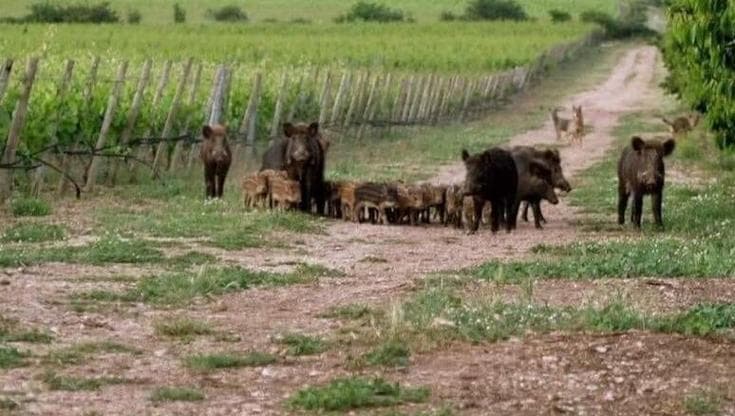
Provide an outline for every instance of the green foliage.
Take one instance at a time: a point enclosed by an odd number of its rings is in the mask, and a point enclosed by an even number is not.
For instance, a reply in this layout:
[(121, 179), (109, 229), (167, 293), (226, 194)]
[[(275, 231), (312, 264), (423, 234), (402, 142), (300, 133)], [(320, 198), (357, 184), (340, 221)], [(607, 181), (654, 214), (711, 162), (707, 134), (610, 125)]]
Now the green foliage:
[(344, 411), (352, 409), (392, 406), (407, 403), (418, 403), (426, 401), (430, 394), (429, 389), (424, 387), (412, 388), (401, 387), (398, 383), (393, 384), (380, 378), (370, 380), (356, 377), (336, 379), (324, 387), (308, 387), (297, 392), (289, 401), (290, 406), (307, 410), (334, 411)]
[(53, 336), (46, 332), (33, 328), (28, 329), (21, 326), (18, 321), (11, 319), (0, 317), (0, 342), (18, 342), (37, 343), (48, 344), (53, 340)]
[(105, 341), (101, 342), (91, 342), (78, 344), (59, 350), (50, 352), (43, 360), (45, 363), (55, 365), (75, 365), (84, 364), (85, 361), (96, 355), (107, 353), (112, 353), (141, 354), (141, 351), (125, 345), (110, 341)]
[(178, 3), (174, 3), (173, 8), (173, 17), (174, 23), (185, 23), (186, 21), (186, 10)]
[(91, 3), (82, 3), (60, 4), (46, 0), (46, 1), (34, 3), (30, 5), (30, 13), (24, 17), (18, 18), (9, 18), (4, 20), (9, 23), (93, 23), (97, 24), (106, 23), (115, 23), (119, 22), (119, 18), (115, 10), (113, 10), (109, 2)]
[(460, 16), (458, 16), (454, 13), (450, 11), (442, 11), (440, 15), (440, 21), (445, 21), (449, 22), (454, 21), (460, 18)]
[(205, 399), (205, 395), (196, 389), (183, 387), (160, 387), (153, 391), (150, 398), (153, 402), (172, 401), (200, 401)]
[(674, 315), (662, 320), (658, 329), (665, 332), (672, 332), (679, 333), (691, 336), (706, 336), (716, 334), (723, 330), (735, 328), (735, 304), (700, 304), (684, 312)]
[(549, 14), (552, 20), (552, 22), (559, 23), (567, 22), (572, 20), (572, 18), (571, 14), (565, 11), (554, 9), (553, 9), (549, 11)]
[(163, 320), (154, 323), (155, 333), (160, 336), (177, 337), (186, 338), (194, 336), (207, 335), (213, 334), (215, 332), (210, 323), (181, 316)]
[(595, 23), (601, 26), (605, 31), (608, 37), (614, 39), (623, 39), (635, 36), (648, 36), (654, 34), (645, 24), (646, 15), (644, 10), (636, 7), (631, 11), (629, 15), (623, 16), (616, 19), (607, 13), (595, 10), (590, 10), (583, 12), (580, 16), (581, 21), (589, 23)]
[(0, 368), (5, 369), (25, 366), (26, 364), (24, 360), (25, 354), (21, 352), (14, 348), (10, 347), (0, 346)]
[(708, 126), (715, 134), (716, 143), (721, 147), (731, 146), (735, 145), (735, 69), (735, 48), (732, 35), (735, 24), (735, 3), (727, 1), (685, 0), (673, 0), (668, 10), (668, 28), (663, 43), (664, 59), (670, 73), (666, 83), (669, 90), (679, 95), (689, 106), (706, 115)]
[(684, 408), (688, 414), (698, 416), (717, 416), (721, 414), (722, 403), (723, 399), (721, 395), (711, 391), (703, 390), (699, 390), (688, 394), (684, 397), (683, 402)]
[(66, 233), (66, 229), (62, 225), (31, 223), (19, 223), (6, 230), (0, 237), (0, 242), (22, 242), (31, 243), (64, 240)]
[(127, 23), (130, 24), (136, 25), (140, 23), (141, 22), (143, 17), (140, 11), (136, 9), (132, 9), (128, 11), (127, 18)]
[(48, 369), (41, 377), (42, 381), (47, 385), (50, 390), (61, 391), (91, 391), (98, 390), (105, 385), (122, 384), (129, 382), (129, 380), (115, 377), (86, 378), (70, 376), (60, 375)]
[(227, 368), (254, 367), (266, 366), (276, 362), (277, 358), (270, 354), (258, 352), (253, 352), (242, 355), (240, 354), (203, 354), (191, 356), (184, 359), (185, 365), (189, 368), (198, 371), (209, 371)]
[(385, 343), (373, 350), (365, 354), (363, 358), (367, 364), (376, 366), (399, 367), (406, 367), (409, 363), (410, 351), (405, 344), (395, 340), (392, 340)]
[(369, 22), (379, 22), (383, 23), (390, 22), (395, 22), (407, 20), (404, 12), (398, 9), (392, 9), (383, 4), (364, 1), (359, 1), (352, 6), (348, 13), (335, 19), (339, 23), (360, 21)]
[(16, 401), (4, 397), (0, 397), (0, 410), (9, 411), (15, 410), (19, 408), (20, 406)]
[(215, 9), (211, 9), (207, 11), (207, 16), (212, 19), (216, 21), (223, 22), (246, 22), (248, 19), (246, 12), (242, 10), (239, 6), (235, 5), (228, 5)]
[(277, 340), (280, 344), (287, 346), (287, 352), (291, 355), (297, 356), (318, 354), (326, 350), (328, 346), (327, 343), (318, 337), (317, 337), (294, 333), (287, 333), (280, 336)]
[(360, 304), (351, 304), (343, 306), (330, 308), (328, 311), (320, 316), (326, 318), (337, 319), (356, 320), (368, 316), (374, 312), (368, 306)]
[(513, 0), (471, 0), (469, 3), (465, 12), (465, 18), (469, 20), (507, 20), (520, 21), (527, 20), (528, 16), (522, 6)]
[(16, 198), (11, 201), (11, 208), (13, 215), (17, 217), (28, 216), (48, 216), (51, 212), (51, 208), (48, 202), (37, 198), (29, 198)]

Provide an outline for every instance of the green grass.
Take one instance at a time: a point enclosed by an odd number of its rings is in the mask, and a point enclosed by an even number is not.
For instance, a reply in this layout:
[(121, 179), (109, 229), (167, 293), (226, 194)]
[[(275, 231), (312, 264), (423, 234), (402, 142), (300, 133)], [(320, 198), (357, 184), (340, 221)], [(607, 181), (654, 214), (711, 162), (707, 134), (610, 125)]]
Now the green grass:
[(169, 258), (167, 262), (171, 267), (182, 269), (187, 269), (193, 266), (197, 266), (216, 263), (219, 260), (216, 256), (206, 253), (194, 251), (189, 251), (189, 252)]
[(196, 320), (186, 317), (180, 316), (158, 321), (154, 323), (154, 328), (156, 335), (169, 337), (182, 338), (190, 338), (195, 336), (208, 335), (214, 334), (215, 332), (210, 323), (203, 321)]
[(332, 319), (357, 320), (371, 315), (375, 313), (370, 307), (360, 304), (350, 304), (345, 306), (333, 307), (331, 308), (324, 313), (320, 315), (320, 317)]
[[(259, 22), (273, 20), (288, 22), (298, 18), (306, 19), (315, 23), (328, 22), (346, 11), (355, 1), (331, 0), (307, 1), (303, 0), (257, 0), (242, 2), (227, 0), (161, 0), (153, 2), (147, 2), (143, 0), (117, 0), (110, 5), (124, 18), (130, 9), (138, 9), (143, 15), (142, 25), (173, 24), (172, 7), (175, 2), (179, 4), (187, 11), (187, 21), (197, 26), (210, 20), (206, 18), (206, 10), (236, 3), (247, 12), (250, 21)], [(605, 11), (612, 14), (616, 12), (616, 2), (609, 0), (585, 0), (575, 3), (573, 8), (567, 0), (521, 0), (520, 2), (531, 16), (548, 20), (548, 10), (553, 9), (565, 10), (575, 15), (579, 12), (589, 9)], [(398, 0), (390, 3), (391, 7), (398, 8), (411, 15), (420, 22), (437, 20), (441, 12), (448, 11), (458, 14), (463, 13), (466, 1), (440, 0), (428, 2), (421, 0)], [(24, 0), (6, 0), (0, 13), (0, 17), (11, 16), (21, 16), (27, 13), (29, 2)], [(61, 0), (60, 3), (70, 3), (72, 0)]]
[(131, 381), (126, 379), (115, 377), (86, 378), (80, 377), (60, 375), (48, 369), (41, 377), (41, 379), (51, 391), (95, 391), (107, 385), (122, 384), (128, 383)]
[(287, 347), (287, 353), (294, 356), (311, 355), (318, 354), (325, 351), (328, 347), (327, 343), (322, 338), (295, 333), (286, 333), (277, 338), (277, 342)]
[(251, 352), (246, 354), (231, 354), (227, 353), (213, 354), (205, 354), (195, 355), (187, 357), (183, 360), (186, 367), (194, 370), (203, 372), (229, 368), (254, 367), (259, 367), (269, 365), (276, 362), (277, 358), (270, 354), (259, 352)]
[(7, 229), (0, 237), (0, 242), (22, 242), (31, 243), (63, 240), (66, 235), (66, 228), (62, 226), (53, 224), (19, 223)]
[(17, 217), (35, 217), (46, 216), (51, 213), (51, 207), (48, 202), (40, 199), (27, 197), (13, 199), (10, 203), (12, 214)]
[(184, 387), (160, 387), (153, 391), (150, 397), (151, 400), (155, 402), (172, 401), (201, 401), (206, 398), (203, 393), (196, 389)]
[(688, 394), (683, 400), (683, 406), (687, 413), (687, 414), (697, 416), (717, 416), (722, 414), (722, 404), (723, 398), (718, 394), (711, 391), (704, 390), (700, 390)]
[(0, 397), (0, 410), (9, 411), (15, 410), (19, 408), (20, 406), (17, 402), (11, 399)]
[(344, 411), (355, 409), (393, 406), (408, 403), (420, 403), (426, 401), (430, 395), (430, 390), (425, 387), (410, 388), (402, 387), (397, 383), (391, 383), (381, 378), (369, 379), (352, 377), (337, 379), (324, 386), (318, 387), (308, 387), (299, 391), (289, 399), (288, 403), (293, 407), (308, 410), (331, 411)]
[(97, 355), (108, 353), (117, 353), (138, 355), (142, 353), (141, 351), (129, 346), (110, 341), (105, 341), (101, 342), (91, 342), (76, 344), (66, 348), (50, 352), (44, 359), (44, 363), (63, 366), (68, 365), (75, 365), (84, 364)]
[(0, 368), (5, 369), (12, 368), (21, 367), (26, 365), (24, 358), (28, 355), (14, 348), (10, 347), (0, 346)]
[(140, 240), (126, 240), (114, 235), (105, 235), (97, 241), (81, 246), (51, 247), (47, 248), (29, 247), (12, 248), (0, 250), (0, 267), (11, 267), (40, 264), (51, 262), (60, 262), (98, 265), (112, 263), (151, 263), (163, 261), (163, 254), (148, 243)]
[(398, 341), (388, 341), (363, 356), (364, 361), (369, 365), (377, 366), (396, 367), (404, 367), (408, 366), (410, 357), (410, 350), (405, 344)]
[(34, 343), (47, 344), (53, 341), (53, 336), (47, 332), (39, 330), (35, 328), (23, 328), (18, 321), (0, 316), (0, 342), (19, 342)]

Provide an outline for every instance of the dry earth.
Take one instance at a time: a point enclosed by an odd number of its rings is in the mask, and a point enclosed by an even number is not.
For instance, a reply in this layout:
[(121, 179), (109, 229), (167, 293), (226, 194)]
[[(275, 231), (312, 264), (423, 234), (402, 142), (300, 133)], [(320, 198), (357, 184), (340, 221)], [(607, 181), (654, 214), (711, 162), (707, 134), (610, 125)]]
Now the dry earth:
[[(544, 207), (549, 223), (542, 232), (525, 223), (513, 234), (481, 232), (470, 237), (450, 228), (373, 226), (330, 221), (325, 234), (296, 237), (298, 250), (255, 249), (217, 254), (226, 262), (273, 270), (297, 262), (317, 263), (344, 272), (347, 277), (322, 279), (313, 284), (250, 290), (229, 294), (212, 301), (202, 300), (186, 307), (186, 315), (212, 322), (214, 326), (240, 336), (240, 341), (227, 343), (206, 337), (186, 343), (167, 342), (153, 335), (153, 322), (181, 311), (156, 309), (142, 304), (120, 310), (77, 313), (58, 301), (71, 293), (97, 287), (120, 288), (130, 283), (113, 280), (112, 275), (139, 275), (145, 271), (135, 267), (99, 268), (56, 264), (2, 271), (11, 284), (0, 287), (2, 316), (14, 317), (34, 327), (50, 328), (63, 345), (93, 340), (111, 340), (140, 348), (143, 355), (105, 354), (67, 371), (71, 374), (90, 376), (113, 375), (129, 379), (132, 383), (108, 386), (93, 392), (49, 392), (37, 377), (39, 371), (23, 368), (0, 372), (0, 391), (17, 399), (28, 414), (75, 415), (93, 410), (105, 415), (120, 414), (284, 414), (283, 400), (303, 385), (327, 382), (336, 376), (351, 374), (344, 364), (348, 351), (333, 349), (317, 357), (287, 358), (276, 365), (204, 374), (192, 373), (181, 366), (180, 357), (193, 352), (260, 350), (278, 352), (271, 338), (285, 330), (329, 336), (342, 327), (341, 323), (318, 316), (333, 306), (352, 304), (389, 305), (405, 296), (426, 273), (472, 266), (489, 260), (522, 257), (535, 245), (564, 243), (584, 238), (573, 225), (578, 213), (563, 200), (559, 205)], [(382, 373), (395, 381), (432, 386), (432, 405), (453, 404), (460, 414), (679, 414), (681, 395), (700, 386), (718, 386), (733, 398), (735, 363), (732, 345), (717, 341), (633, 332), (606, 336), (552, 334), (484, 345), (455, 345), (449, 349), (416, 355), (408, 369)], [(627, 51), (603, 84), (558, 103), (562, 106), (583, 105), (586, 123), (593, 127), (580, 146), (563, 146), (561, 152), (565, 172), (571, 178), (600, 159), (613, 143), (612, 131), (622, 116), (637, 109), (654, 108), (661, 93), (655, 85), (660, 56), (653, 46), (636, 46)], [(677, 310), (703, 299), (731, 299), (735, 289), (726, 281), (707, 282), (619, 280), (590, 282), (541, 282), (535, 292), (537, 301), (573, 306), (591, 300), (604, 301), (611, 292), (628, 294), (644, 310)], [(164, 385), (198, 386), (208, 396), (205, 402), (152, 404), (148, 399), (152, 388)], [(551, 123), (510, 139), (509, 145), (553, 143)], [(461, 180), (464, 174), (462, 164), (443, 167), (432, 182), (445, 183)], [(498, 287), (498, 296), (513, 296), (514, 287)], [(60, 344), (30, 347), (37, 355)]]

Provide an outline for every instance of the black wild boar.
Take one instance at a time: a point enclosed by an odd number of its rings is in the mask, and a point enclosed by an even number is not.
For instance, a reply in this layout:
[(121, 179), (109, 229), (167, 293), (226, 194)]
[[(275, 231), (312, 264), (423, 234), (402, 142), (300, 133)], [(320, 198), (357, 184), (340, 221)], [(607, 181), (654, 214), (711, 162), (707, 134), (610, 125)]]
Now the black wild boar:
[[(519, 156), (528, 160), (536, 158), (545, 161), (547, 165), (551, 170), (551, 177), (553, 186), (558, 189), (565, 192), (569, 192), (573, 189), (564, 175), (561, 167), (561, 163), (559, 151), (555, 149), (540, 149), (529, 146), (516, 146), (511, 149), (517, 164)], [(533, 206), (534, 216), (538, 215), (540, 222), (546, 222), (539, 206)], [(528, 221), (528, 215), (529, 202), (523, 202), (522, 219)]]
[(619, 193), (618, 214), (618, 224), (623, 225), (625, 221), (625, 213), (629, 199), (632, 193), (633, 200), (631, 220), (637, 228), (641, 227), (643, 195), (651, 195), (654, 220), (658, 226), (663, 227), (662, 212), (662, 200), (665, 181), (665, 173), (664, 158), (672, 153), (675, 148), (675, 142), (672, 138), (662, 142), (655, 140), (646, 141), (636, 136), (631, 139), (631, 145), (624, 149), (618, 164)]
[(501, 217), (507, 218), (506, 225), (507, 232), (511, 231), (516, 225), (515, 221), (518, 209), (516, 201), (516, 195), (518, 187), (518, 173), (511, 152), (498, 148), (492, 148), (484, 152), (471, 156), (466, 150), (462, 149), (462, 157), (467, 171), (465, 183), (464, 196), (471, 196), (474, 200), (475, 219), (470, 228), (469, 233), (471, 234), (477, 231), (485, 202), (489, 201), (491, 205), (491, 231), (496, 233), (499, 228)]
[(535, 158), (529, 160), (522, 156), (513, 155), (518, 172), (518, 180), (517, 205), (522, 201), (528, 202), (533, 207), (535, 228), (542, 229), (541, 223), (540, 200), (546, 200), (555, 205), (559, 202), (556, 194), (554, 188), (551, 169), (544, 160)]
[(200, 157), (204, 166), (204, 170), (206, 190), (206, 196), (209, 198), (221, 198), (226, 177), (230, 167), (232, 159), (232, 153), (228, 143), (226, 127), (221, 125), (205, 125), (202, 130), (203, 140), (200, 149)]
[(329, 142), (321, 137), (318, 123), (314, 122), (309, 125), (301, 123), (297, 124), (285, 123), (283, 126), (285, 138), (277, 139), (266, 152), (263, 157), (263, 161), (261, 169), (286, 170), (290, 178), (298, 181), (301, 185), (301, 195), (300, 210), (310, 212), (312, 207), (312, 203), (316, 204), (317, 213), (323, 213), (326, 196), (324, 186), (325, 155)]

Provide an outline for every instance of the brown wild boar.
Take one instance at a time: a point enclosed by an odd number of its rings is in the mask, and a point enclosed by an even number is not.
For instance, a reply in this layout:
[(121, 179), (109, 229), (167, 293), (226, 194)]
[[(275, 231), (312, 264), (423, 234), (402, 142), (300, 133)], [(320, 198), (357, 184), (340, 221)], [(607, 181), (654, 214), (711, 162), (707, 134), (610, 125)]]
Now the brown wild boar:
[(297, 209), (301, 200), (301, 190), (300, 183), (297, 181), (289, 179), (285, 179), (278, 177), (274, 177), (269, 183), (270, 197), (274, 208), (278, 210), (284, 210)]
[(455, 184), (447, 187), (445, 193), (445, 207), (444, 224), (445, 226), (451, 224), (456, 228), (462, 228), (463, 198), (462, 192), (463, 184)]
[(232, 161), (232, 153), (228, 143), (226, 126), (218, 125), (207, 125), (202, 128), (202, 132), (203, 138), (200, 149), (200, 157), (203, 163), (206, 189), (206, 196), (209, 198), (222, 198), (224, 183)]
[(396, 187), (383, 183), (376, 183), (368, 182), (359, 184), (355, 190), (355, 205), (353, 215), (353, 220), (360, 221), (367, 218), (361, 217), (363, 209), (367, 209), (369, 215), (365, 216), (375, 223), (388, 224), (389, 213), (388, 211), (396, 208), (398, 196)]
[[(551, 170), (551, 179), (554, 187), (566, 192), (571, 192), (572, 188), (563, 173), (561, 165), (560, 155), (558, 149), (546, 149), (527, 146), (517, 146), (510, 148), (517, 165), (522, 161), (521, 166), (527, 166), (527, 162), (533, 159), (540, 159), (544, 161)], [(534, 208), (534, 215), (538, 215), (540, 222), (545, 223), (546, 221), (539, 206)], [(522, 220), (528, 221), (527, 211), (529, 206), (528, 202), (523, 202)], [(523, 175), (528, 170), (519, 168), (519, 175)]]
[(356, 210), (356, 202), (355, 191), (358, 185), (354, 182), (343, 182), (339, 189), (339, 199), (341, 208), (342, 218), (346, 221), (358, 221), (358, 214)]
[(242, 182), (242, 187), (244, 202), (244, 207), (249, 208), (264, 207), (268, 196), (268, 180), (266, 176), (257, 172), (246, 176)]
[(445, 195), (447, 187), (443, 185), (422, 184), (421, 187), (424, 194), (424, 199), (425, 209), (423, 214), (425, 223), (429, 223), (432, 216), (432, 208), (435, 217), (439, 216), (440, 223), (444, 223)]
[(395, 185), (397, 193), (396, 220), (397, 223), (409, 223), (412, 225), (417, 225), (419, 214), (425, 209), (424, 200), (424, 195), (423, 191), (420, 187), (410, 186), (400, 183)]
[(663, 227), (662, 210), (663, 189), (665, 184), (665, 173), (664, 158), (672, 153), (675, 148), (675, 142), (672, 138), (662, 142), (655, 140), (649, 140), (645, 141), (636, 136), (631, 139), (631, 145), (624, 149), (618, 164), (618, 190), (619, 194), (618, 213), (618, 224), (623, 225), (625, 221), (625, 213), (630, 195), (633, 199), (631, 220), (637, 228), (641, 227), (643, 195), (651, 195), (654, 220), (658, 226)]

